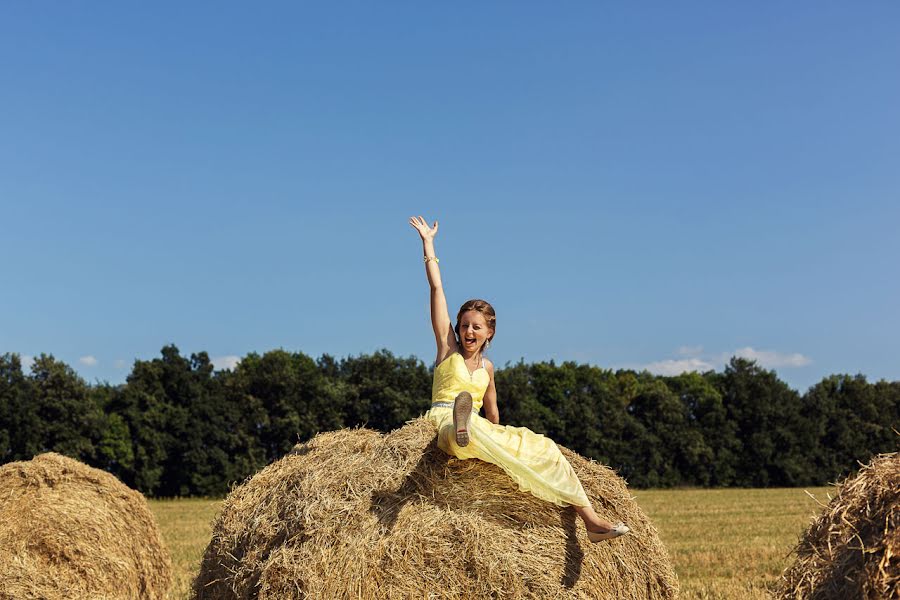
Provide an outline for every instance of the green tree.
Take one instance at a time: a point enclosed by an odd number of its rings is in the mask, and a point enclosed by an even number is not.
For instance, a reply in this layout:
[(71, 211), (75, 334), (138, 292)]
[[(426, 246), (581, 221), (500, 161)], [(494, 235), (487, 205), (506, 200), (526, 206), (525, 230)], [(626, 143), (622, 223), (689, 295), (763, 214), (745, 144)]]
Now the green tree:
[(343, 426), (341, 387), (325, 376), (314, 360), (302, 353), (292, 353), (282, 350), (273, 350), (261, 356), (252, 353), (243, 358), (231, 376), (228, 392), (240, 400), (243, 410), (247, 414), (263, 452), (264, 460), (271, 461), (280, 458), (298, 442), (307, 440), (320, 431), (338, 429)]
[(755, 487), (804, 485), (810, 483), (812, 470), (806, 448), (816, 442), (816, 436), (803, 413), (799, 394), (777, 378), (776, 373), (761, 368), (754, 361), (733, 357), (722, 375), (715, 378), (730, 420), (735, 424), (737, 436), (741, 443), (734, 483), (741, 486)]
[(894, 431), (897, 427), (897, 416), (898, 396), (896, 392), (897, 383), (880, 382), (874, 385), (868, 383), (864, 375), (841, 374), (828, 376), (807, 391), (804, 400), (819, 442), (811, 449), (811, 460), (815, 465), (817, 480), (821, 482), (835, 481), (855, 470), (860, 462), (868, 462), (873, 455), (897, 450), (898, 435)]
[(566, 433), (571, 447), (585, 456), (598, 460), (615, 468), (611, 461), (612, 454), (617, 452), (613, 443), (621, 437), (624, 414), (622, 405), (614, 395), (615, 377), (611, 371), (588, 365), (565, 362), (561, 368), (572, 374), (572, 388), (567, 391), (567, 412), (563, 415), (566, 422)]
[[(508, 363), (503, 369), (495, 368), (495, 383), (500, 423), (521, 427), (525, 427), (537, 433), (547, 434), (552, 428), (561, 428), (561, 421), (553, 414), (551, 409), (540, 401), (537, 394), (537, 389), (533, 382), (532, 369), (533, 365), (526, 365), (521, 358), (518, 363), (512, 366)], [(560, 443), (565, 444), (561, 439)]]
[(568, 426), (572, 424), (576, 410), (572, 396), (573, 390), (576, 386), (574, 369), (557, 367), (554, 361), (530, 364), (528, 368), (528, 383), (533, 389), (532, 396), (542, 409), (538, 412), (541, 423), (535, 423), (538, 427), (537, 431), (546, 435), (558, 443), (582, 452), (584, 444), (568, 431)]
[(636, 407), (633, 403), (647, 384), (653, 381), (653, 376), (647, 372), (637, 373), (632, 370), (618, 369), (611, 383), (614, 396), (619, 407), (616, 433), (610, 436), (605, 444), (611, 456), (611, 466), (623, 477), (633, 485), (647, 487), (659, 484), (658, 465), (661, 461), (656, 457), (646, 455), (645, 448), (656, 449), (656, 443), (648, 438), (651, 434), (634, 412)]
[(628, 411), (641, 425), (640, 434), (635, 441), (638, 456), (643, 457), (645, 473), (633, 474), (632, 479), (635, 484), (653, 486), (670, 486), (684, 484), (696, 484), (698, 472), (706, 472), (714, 454), (706, 443), (697, 423), (691, 418), (687, 407), (662, 379), (657, 378), (643, 383), (634, 399), (628, 404)]
[(692, 466), (691, 476), (684, 482), (704, 486), (724, 486), (733, 485), (740, 445), (736, 435), (736, 426), (728, 417), (721, 395), (708, 378), (714, 373), (710, 371), (702, 375), (696, 372), (684, 373), (674, 377), (666, 378), (666, 384), (679, 398), (684, 407), (686, 421), (692, 429), (698, 431), (709, 451), (697, 453), (697, 463)]
[(431, 391), (431, 375), (423, 363), (415, 357), (400, 358), (385, 350), (379, 350), (373, 354), (347, 358), (341, 361), (339, 370), (341, 379), (347, 383), (345, 416), (349, 425), (364, 425), (382, 431), (389, 431), (401, 426), (406, 422), (424, 413), (430, 405)]
[(114, 412), (116, 395), (120, 393), (121, 388), (107, 384), (99, 384), (90, 388), (89, 393), (92, 403), (102, 414), (98, 429), (92, 434), (94, 451), (90, 464), (114, 474), (121, 479), (126, 471), (133, 470), (134, 466), (134, 450), (131, 433), (128, 424), (123, 416)]
[[(130, 467), (123, 465), (121, 479), (128, 485), (150, 495), (155, 495), (160, 492), (164, 473), (170, 452), (174, 451), (176, 445), (175, 434), (171, 427), (172, 415), (176, 409), (170, 402), (162, 382), (163, 363), (158, 359), (146, 361), (135, 361), (126, 383), (110, 400), (109, 410), (122, 418), (131, 434), (133, 460)], [(174, 353), (178, 350), (172, 346)]]
[(16, 460), (27, 460), (40, 451), (41, 445), (39, 436), (40, 425), (35, 404), (32, 400), (33, 392), (31, 381), (23, 372), (19, 354), (7, 353), (0, 356), (0, 464)]
[(876, 397), (879, 405), (878, 412), (881, 416), (880, 420), (885, 426), (883, 432), (882, 444), (878, 452), (891, 452), (900, 451), (900, 381), (892, 381), (881, 380), (874, 384)]
[(32, 400), (37, 411), (39, 447), (36, 452), (53, 451), (88, 463), (94, 454), (93, 437), (103, 420), (103, 413), (92, 401), (88, 393), (88, 386), (71, 367), (49, 355), (41, 354), (32, 365)]
[[(129, 465), (123, 464), (122, 480), (148, 494), (165, 496), (220, 495), (227, 492), (231, 483), (241, 480), (265, 463), (264, 454), (257, 440), (255, 423), (262, 419), (258, 410), (245, 411), (246, 396), (237, 391), (227, 372), (215, 373), (207, 353), (201, 352), (185, 358), (173, 344), (161, 349), (161, 357), (148, 361), (136, 361), (125, 386), (108, 401), (111, 412), (121, 417), (131, 436), (133, 450)], [(123, 429), (111, 416), (107, 432), (114, 442)]]

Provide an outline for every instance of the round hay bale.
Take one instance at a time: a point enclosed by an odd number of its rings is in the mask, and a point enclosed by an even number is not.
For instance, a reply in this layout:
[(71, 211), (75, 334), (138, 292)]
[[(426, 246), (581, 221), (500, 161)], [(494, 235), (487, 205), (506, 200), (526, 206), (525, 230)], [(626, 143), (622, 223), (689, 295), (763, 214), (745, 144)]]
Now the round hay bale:
[(846, 479), (840, 486), (836, 496), (805, 532), (795, 550), (796, 560), (783, 574), (777, 597), (785, 600), (868, 599), (900, 599), (900, 455), (894, 453), (876, 457), (870, 464), (863, 466), (855, 477)]
[(29, 461), (8, 463), (0, 468), (0, 599), (35, 599), (52, 600), (65, 598), (142, 599), (162, 599), (166, 597), (172, 578), (169, 555), (162, 542), (157, 525), (142, 495), (126, 486), (110, 474), (55, 453), (45, 453)]
[(499, 467), (477, 460), (456, 460), (437, 448), (435, 427), (422, 417), (384, 436), (367, 428), (322, 433), (235, 488), (225, 500), (193, 587), (194, 599), (405, 598), (537, 598), (670, 599), (677, 595), (677, 582), (670, 560), (652, 525), (630, 495), (623, 480), (611, 470), (562, 448), (599, 513), (614, 521), (626, 521), (633, 533), (601, 544), (591, 544), (573, 508), (561, 508), (521, 491)]

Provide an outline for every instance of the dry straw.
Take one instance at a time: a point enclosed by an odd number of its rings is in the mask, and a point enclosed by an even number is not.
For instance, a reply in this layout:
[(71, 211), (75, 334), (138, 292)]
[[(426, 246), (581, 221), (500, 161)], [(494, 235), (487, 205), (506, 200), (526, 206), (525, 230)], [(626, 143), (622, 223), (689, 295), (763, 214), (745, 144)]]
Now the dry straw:
[(630, 495), (623, 480), (607, 468), (562, 448), (599, 513), (612, 521), (625, 521), (632, 529), (631, 535), (592, 545), (573, 509), (562, 509), (520, 491), (501, 469), (478, 460), (461, 461), (449, 457), (436, 447), (434, 426), (422, 417), (384, 436), (365, 428), (322, 433), (234, 489), (224, 503), (193, 586), (193, 596), (198, 599), (401, 598), (538, 598), (669, 599), (677, 596), (677, 582), (670, 560), (652, 525)]
[(165, 599), (171, 581), (171, 567), (169, 555), (162, 542), (157, 525), (142, 495), (124, 485), (112, 475), (56, 453), (40, 454), (31, 461), (9, 463), (0, 468), (0, 599), (7, 600), (92, 598), (97, 599)]
[(900, 455), (894, 453), (880, 456), (862, 468), (854, 478), (849, 478), (841, 484), (837, 494), (804, 534), (795, 550), (796, 560), (785, 572), (777, 596), (783, 600), (799, 600), (852, 599), (883, 600), (900, 598)]

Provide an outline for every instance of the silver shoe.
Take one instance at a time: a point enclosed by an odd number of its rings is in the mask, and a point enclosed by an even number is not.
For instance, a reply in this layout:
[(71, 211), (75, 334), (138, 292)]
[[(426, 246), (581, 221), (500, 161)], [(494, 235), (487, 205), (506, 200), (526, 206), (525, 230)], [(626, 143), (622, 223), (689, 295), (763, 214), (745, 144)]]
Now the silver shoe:
[(620, 522), (607, 532), (599, 533), (589, 531), (587, 532), (589, 540), (594, 543), (621, 536), (629, 532), (631, 529), (622, 522)]

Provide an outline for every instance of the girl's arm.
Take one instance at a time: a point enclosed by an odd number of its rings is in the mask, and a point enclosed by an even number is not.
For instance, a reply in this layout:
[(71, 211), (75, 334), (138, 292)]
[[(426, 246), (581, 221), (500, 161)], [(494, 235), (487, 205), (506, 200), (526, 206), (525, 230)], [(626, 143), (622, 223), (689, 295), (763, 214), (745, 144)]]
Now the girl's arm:
[(486, 368), (490, 376), (490, 382), (483, 398), (483, 405), (485, 412), (485, 417), (491, 422), (495, 424), (499, 424), (499, 412), (497, 404), (497, 397), (494, 379), (494, 367), (492, 363), (486, 361)]
[(434, 247), (434, 238), (438, 229), (438, 221), (434, 222), (433, 228), (429, 228), (423, 217), (410, 217), (410, 223), (419, 233), (423, 243), (423, 251), (425, 259), (425, 269), (430, 288), (430, 303), (431, 319), (437, 346), (437, 353), (436, 364), (458, 349), (455, 333), (452, 328), (442, 284)]

